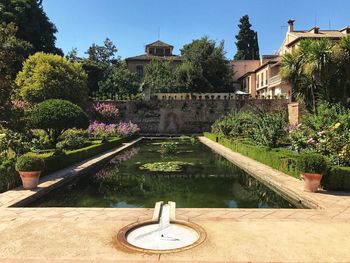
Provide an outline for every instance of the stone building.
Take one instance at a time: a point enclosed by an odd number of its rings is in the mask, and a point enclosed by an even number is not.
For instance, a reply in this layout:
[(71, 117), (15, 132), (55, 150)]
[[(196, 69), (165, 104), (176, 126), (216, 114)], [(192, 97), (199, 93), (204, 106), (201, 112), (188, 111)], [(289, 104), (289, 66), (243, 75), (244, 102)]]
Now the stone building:
[[(339, 30), (322, 30), (318, 27), (314, 27), (308, 30), (294, 30), (294, 20), (290, 19), (288, 22), (288, 28), (285, 39), (276, 55), (267, 56), (263, 56), (258, 66), (246, 72), (241, 76), (237, 76), (243, 91), (248, 92), (251, 96), (261, 98), (269, 98), (282, 97), (290, 99), (292, 94), (292, 87), (281, 79), (279, 75), (281, 59), (284, 54), (291, 52), (299, 46), (301, 40), (306, 39), (316, 39), (314, 40), (325, 38), (335, 41), (339, 41), (343, 37), (350, 34), (350, 26)], [(252, 64), (257, 63), (254, 60)]]
[(145, 66), (155, 59), (164, 60), (170, 60), (175, 65), (179, 65), (182, 61), (181, 57), (173, 54), (173, 46), (159, 40), (145, 46), (145, 53), (141, 55), (136, 56), (127, 58), (125, 60), (127, 64), (129, 70), (136, 73), (143, 78), (145, 71)]

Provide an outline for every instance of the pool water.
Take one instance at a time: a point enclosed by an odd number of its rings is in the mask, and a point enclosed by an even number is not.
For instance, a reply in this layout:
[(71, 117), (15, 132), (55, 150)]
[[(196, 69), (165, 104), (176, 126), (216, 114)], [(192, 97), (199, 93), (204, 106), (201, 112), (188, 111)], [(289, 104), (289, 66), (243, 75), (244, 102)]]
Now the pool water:
[[(130, 208), (138, 207), (153, 208), (156, 201), (175, 201), (177, 207), (188, 208), (294, 208), (296, 207), (224, 158), (215, 153), (208, 147), (196, 140), (182, 139), (162, 140), (157, 139), (153, 140), (144, 140), (118, 155), (96, 172), (79, 178), (33, 202), (30, 206), (37, 207), (107, 207)], [(170, 152), (162, 152), (162, 144), (172, 142)]]

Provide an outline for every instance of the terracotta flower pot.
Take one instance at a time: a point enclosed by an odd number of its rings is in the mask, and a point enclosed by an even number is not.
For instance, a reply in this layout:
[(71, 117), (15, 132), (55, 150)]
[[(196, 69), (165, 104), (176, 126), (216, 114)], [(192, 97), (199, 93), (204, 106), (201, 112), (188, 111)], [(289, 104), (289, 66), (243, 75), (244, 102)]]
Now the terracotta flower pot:
[(23, 171), (19, 171), (20, 176), (22, 180), (23, 188), (27, 190), (29, 190), (37, 187), (39, 180), (40, 174), (41, 176), (41, 171), (33, 171), (29, 172)]
[(300, 176), (304, 182), (304, 191), (312, 192), (316, 192), (317, 191), (320, 184), (322, 178), (322, 174), (308, 173), (301, 172)]

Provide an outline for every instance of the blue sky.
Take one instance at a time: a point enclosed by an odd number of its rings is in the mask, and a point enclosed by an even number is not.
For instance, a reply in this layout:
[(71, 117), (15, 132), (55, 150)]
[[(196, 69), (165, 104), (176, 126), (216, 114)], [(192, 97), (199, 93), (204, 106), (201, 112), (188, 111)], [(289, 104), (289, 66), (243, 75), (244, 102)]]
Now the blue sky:
[(43, 0), (44, 9), (51, 20), (59, 30), (57, 36), (57, 46), (61, 48), (66, 52), (77, 46), (80, 55), (82, 55), (92, 43), (102, 44), (103, 40), (108, 37), (115, 43), (118, 49), (118, 54), (121, 58), (142, 54), (144, 50), (144, 45), (152, 42), (158, 39), (158, 29), (160, 29), (160, 39), (174, 46), (177, 54), (183, 45), (195, 39), (206, 35), (217, 41), (224, 40), (228, 58), (232, 58), (236, 52), (235, 37), (238, 31), (238, 22), (241, 16), (248, 14), (254, 30), (258, 31), (259, 36), (260, 54), (273, 54), (279, 47), (285, 35), (287, 20), (293, 17), (296, 21), (295, 26), (296, 30), (309, 29), (317, 24), (322, 29), (340, 29), (350, 24), (350, 0), (344, 0), (209, 0), (175, 0), (171, 1), (161, 0)]

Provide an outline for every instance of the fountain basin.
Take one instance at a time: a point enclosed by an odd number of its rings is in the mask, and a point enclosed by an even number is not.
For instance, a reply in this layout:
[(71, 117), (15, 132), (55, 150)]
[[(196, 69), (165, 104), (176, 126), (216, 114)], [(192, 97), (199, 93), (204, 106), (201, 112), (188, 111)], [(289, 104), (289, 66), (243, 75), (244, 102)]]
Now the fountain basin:
[(141, 222), (136, 222), (126, 226), (119, 231), (115, 240), (119, 246), (128, 250), (145, 253), (172, 253), (187, 250), (196, 247), (205, 241), (206, 237), (206, 233), (202, 227), (192, 222), (177, 220), (175, 218), (175, 203), (173, 202), (163, 205), (162, 201), (156, 204), (154, 215), (152, 220)]
[[(179, 252), (193, 248), (203, 243), (206, 238), (206, 233), (202, 227), (194, 223), (185, 221), (176, 220), (172, 222), (168, 229), (165, 229), (163, 233), (163, 238), (161, 244), (157, 243), (157, 239), (155, 239), (151, 236), (147, 235), (141, 238), (136, 238), (151, 231), (157, 231), (158, 224), (153, 221), (136, 222), (121, 229), (118, 233), (116, 239), (117, 243), (123, 247), (129, 250), (145, 253), (170, 253)], [(176, 236), (172, 235), (177, 232)], [(180, 235), (181, 239), (177, 240)]]

